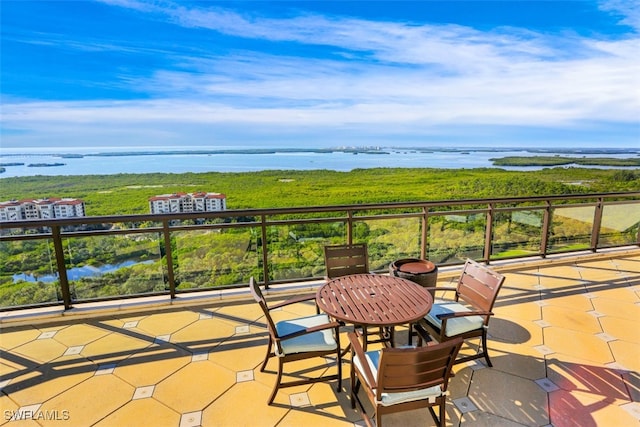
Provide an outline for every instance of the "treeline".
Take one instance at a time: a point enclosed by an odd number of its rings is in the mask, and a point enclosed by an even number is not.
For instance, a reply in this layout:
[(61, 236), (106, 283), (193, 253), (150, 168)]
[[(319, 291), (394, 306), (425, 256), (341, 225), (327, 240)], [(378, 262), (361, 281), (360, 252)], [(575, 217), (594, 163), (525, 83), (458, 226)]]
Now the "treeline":
[(68, 197), (83, 199), (86, 204), (87, 214), (92, 216), (139, 214), (149, 213), (148, 198), (159, 194), (200, 191), (226, 193), (228, 209), (289, 207), (477, 198), (485, 198), (629, 191), (640, 189), (640, 170), (569, 168), (550, 168), (537, 171), (509, 171), (495, 168), (475, 169), (432, 169), (379, 168), (375, 169), (357, 169), (350, 172), (341, 172), (325, 170), (301, 171), (268, 171), (236, 173), (133, 174), (68, 176), (39, 176), (6, 178), (0, 179), (0, 201), (25, 198)]
[(620, 158), (600, 157), (596, 158), (580, 157), (550, 156), (508, 156), (501, 158), (494, 158), (490, 159), (495, 166), (554, 166), (573, 165), (596, 166), (619, 167), (640, 167), (640, 157), (632, 158)]

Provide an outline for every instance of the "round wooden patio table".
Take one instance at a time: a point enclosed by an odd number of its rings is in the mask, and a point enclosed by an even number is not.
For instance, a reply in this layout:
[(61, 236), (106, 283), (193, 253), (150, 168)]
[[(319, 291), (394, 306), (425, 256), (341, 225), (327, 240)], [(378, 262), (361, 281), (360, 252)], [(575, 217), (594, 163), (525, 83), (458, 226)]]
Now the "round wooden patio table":
[[(433, 302), (431, 294), (423, 287), (409, 280), (398, 277), (374, 274), (357, 274), (339, 277), (327, 282), (318, 289), (316, 299), (318, 307), (330, 316), (343, 322), (365, 327), (369, 326), (392, 327), (398, 325), (414, 323), (423, 318), (431, 309)], [(366, 350), (366, 336), (363, 343)]]

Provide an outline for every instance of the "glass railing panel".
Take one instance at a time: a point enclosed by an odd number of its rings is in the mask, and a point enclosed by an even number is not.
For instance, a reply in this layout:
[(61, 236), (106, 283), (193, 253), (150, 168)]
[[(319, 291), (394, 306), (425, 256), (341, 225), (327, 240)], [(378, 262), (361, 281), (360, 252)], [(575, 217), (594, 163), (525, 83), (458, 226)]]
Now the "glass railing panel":
[(78, 237), (63, 237), (62, 241), (66, 263), (71, 298), (75, 301), (162, 292), (166, 291), (161, 256), (162, 236), (156, 232)]
[(529, 256), (540, 254), (544, 210), (522, 210), (524, 211), (501, 212), (496, 214), (494, 218), (493, 225), (492, 253), (490, 259), (496, 259)]
[(55, 257), (53, 253), (52, 239), (35, 239), (16, 241), (0, 242), (0, 307), (10, 307), (57, 302), (62, 300), (58, 278)]
[(174, 274), (177, 291), (212, 288), (247, 283), (252, 275), (260, 280), (262, 275), (262, 251), (260, 230), (253, 227), (224, 229), (211, 229), (187, 231), (175, 231), (171, 233)]
[(607, 247), (629, 245), (638, 243), (637, 238), (640, 225), (640, 204), (636, 203), (623, 203), (625, 204), (605, 205), (603, 211), (599, 237), (599, 247)]
[(296, 224), (271, 226), (267, 228), (268, 240), (269, 270), (272, 281), (284, 280), (305, 279), (325, 276), (326, 272), (324, 262), (324, 252), (323, 248), (325, 245), (342, 244), (346, 243), (346, 225), (341, 221), (330, 221), (328, 222)]
[(482, 259), (484, 250), (484, 241), (486, 226), (486, 213), (478, 213), (429, 216), (427, 244), (427, 259), (439, 265), (462, 264), (467, 258), (476, 259)]
[(595, 210), (595, 206), (577, 206), (573, 207), (557, 207), (552, 210), (547, 251), (549, 253), (589, 249), (591, 244), (591, 235), (593, 228), (593, 222)]
[(406, 218), (385, 218), (377, 220), (358, 221), (354, 223), (354, 234), (353, 239), (355, 243), (363, 242), (367, 243), (370, 269), (374, 271), (388, 272), (389, 264), (399, 259), (408, 258), (420, 258), (421, 248), (421, 217), (408, 217)]

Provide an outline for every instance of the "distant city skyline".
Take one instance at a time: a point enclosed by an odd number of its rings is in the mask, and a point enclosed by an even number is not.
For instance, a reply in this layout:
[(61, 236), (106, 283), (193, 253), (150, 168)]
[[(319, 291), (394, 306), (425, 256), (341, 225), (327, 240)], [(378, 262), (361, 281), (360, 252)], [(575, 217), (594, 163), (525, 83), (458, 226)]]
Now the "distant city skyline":
[(192, 148), (275, 147), (318, 148), (344, 146), (544, 148), (632, 148), (640, 146), (640, 0), (500, 1), (165, 1), (112, 0), (94, 1), (1, 1), (0, 91), (2, 110), (0, 121), (0, 150), (88, 147), (154, 148), (188, 146)]

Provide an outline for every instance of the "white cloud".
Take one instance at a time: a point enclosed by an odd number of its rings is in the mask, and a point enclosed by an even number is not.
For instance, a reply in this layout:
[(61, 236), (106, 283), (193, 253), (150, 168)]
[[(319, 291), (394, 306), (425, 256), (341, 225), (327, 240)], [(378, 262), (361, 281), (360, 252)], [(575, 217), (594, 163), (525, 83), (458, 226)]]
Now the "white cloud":
[[(347, 17), (326, 17), (312, 14), (276, 19), (215, 8), (191, 8), (168, 2), (149, 3), (129, 0), (109, 0), (104, 3), (162, 17), (179, 26), (209, 30), (232, 36), (325, 47), (329, 55), (314, 57), (295, 56), (286, 50), (278, 53), (238, 51), (222, 56), (212, 54), (195, 57), (168, 53), (176, 66), (155, 70), (150, 77), (123, 75), (121, 80), (150, 95), (151, 100), (71, 102), (4, 102), (2, 123), (5, 129), (21, 129), (42, 135), (74, 132), (79, 138), (99, 131), (137, 134), (155, 131), (158, 138), (176, 138), (189, 127), (227, 135), (239, 135), (251, 128), (321, 134), (323, 129), (357, 128), (370, 133), (404, 135), (427, 135), (445, 126), (461, 128), (468, 126), (493, 126), (579, 129), (587, 123), (637, 125), (640, 108), (640, 66), (637, 33), (616, 40), (592, 39), (574, 34), (548, 35), (512, 27), (484, 31), (457, 25), (427, 25), (369, 21)], [(602, 3), (602, 9), (625, 14), (624, 24), (637, 23), (638, 7), (614, 0)], [(13, 135), (4, 140), (18, 141), (25, 136)]]

